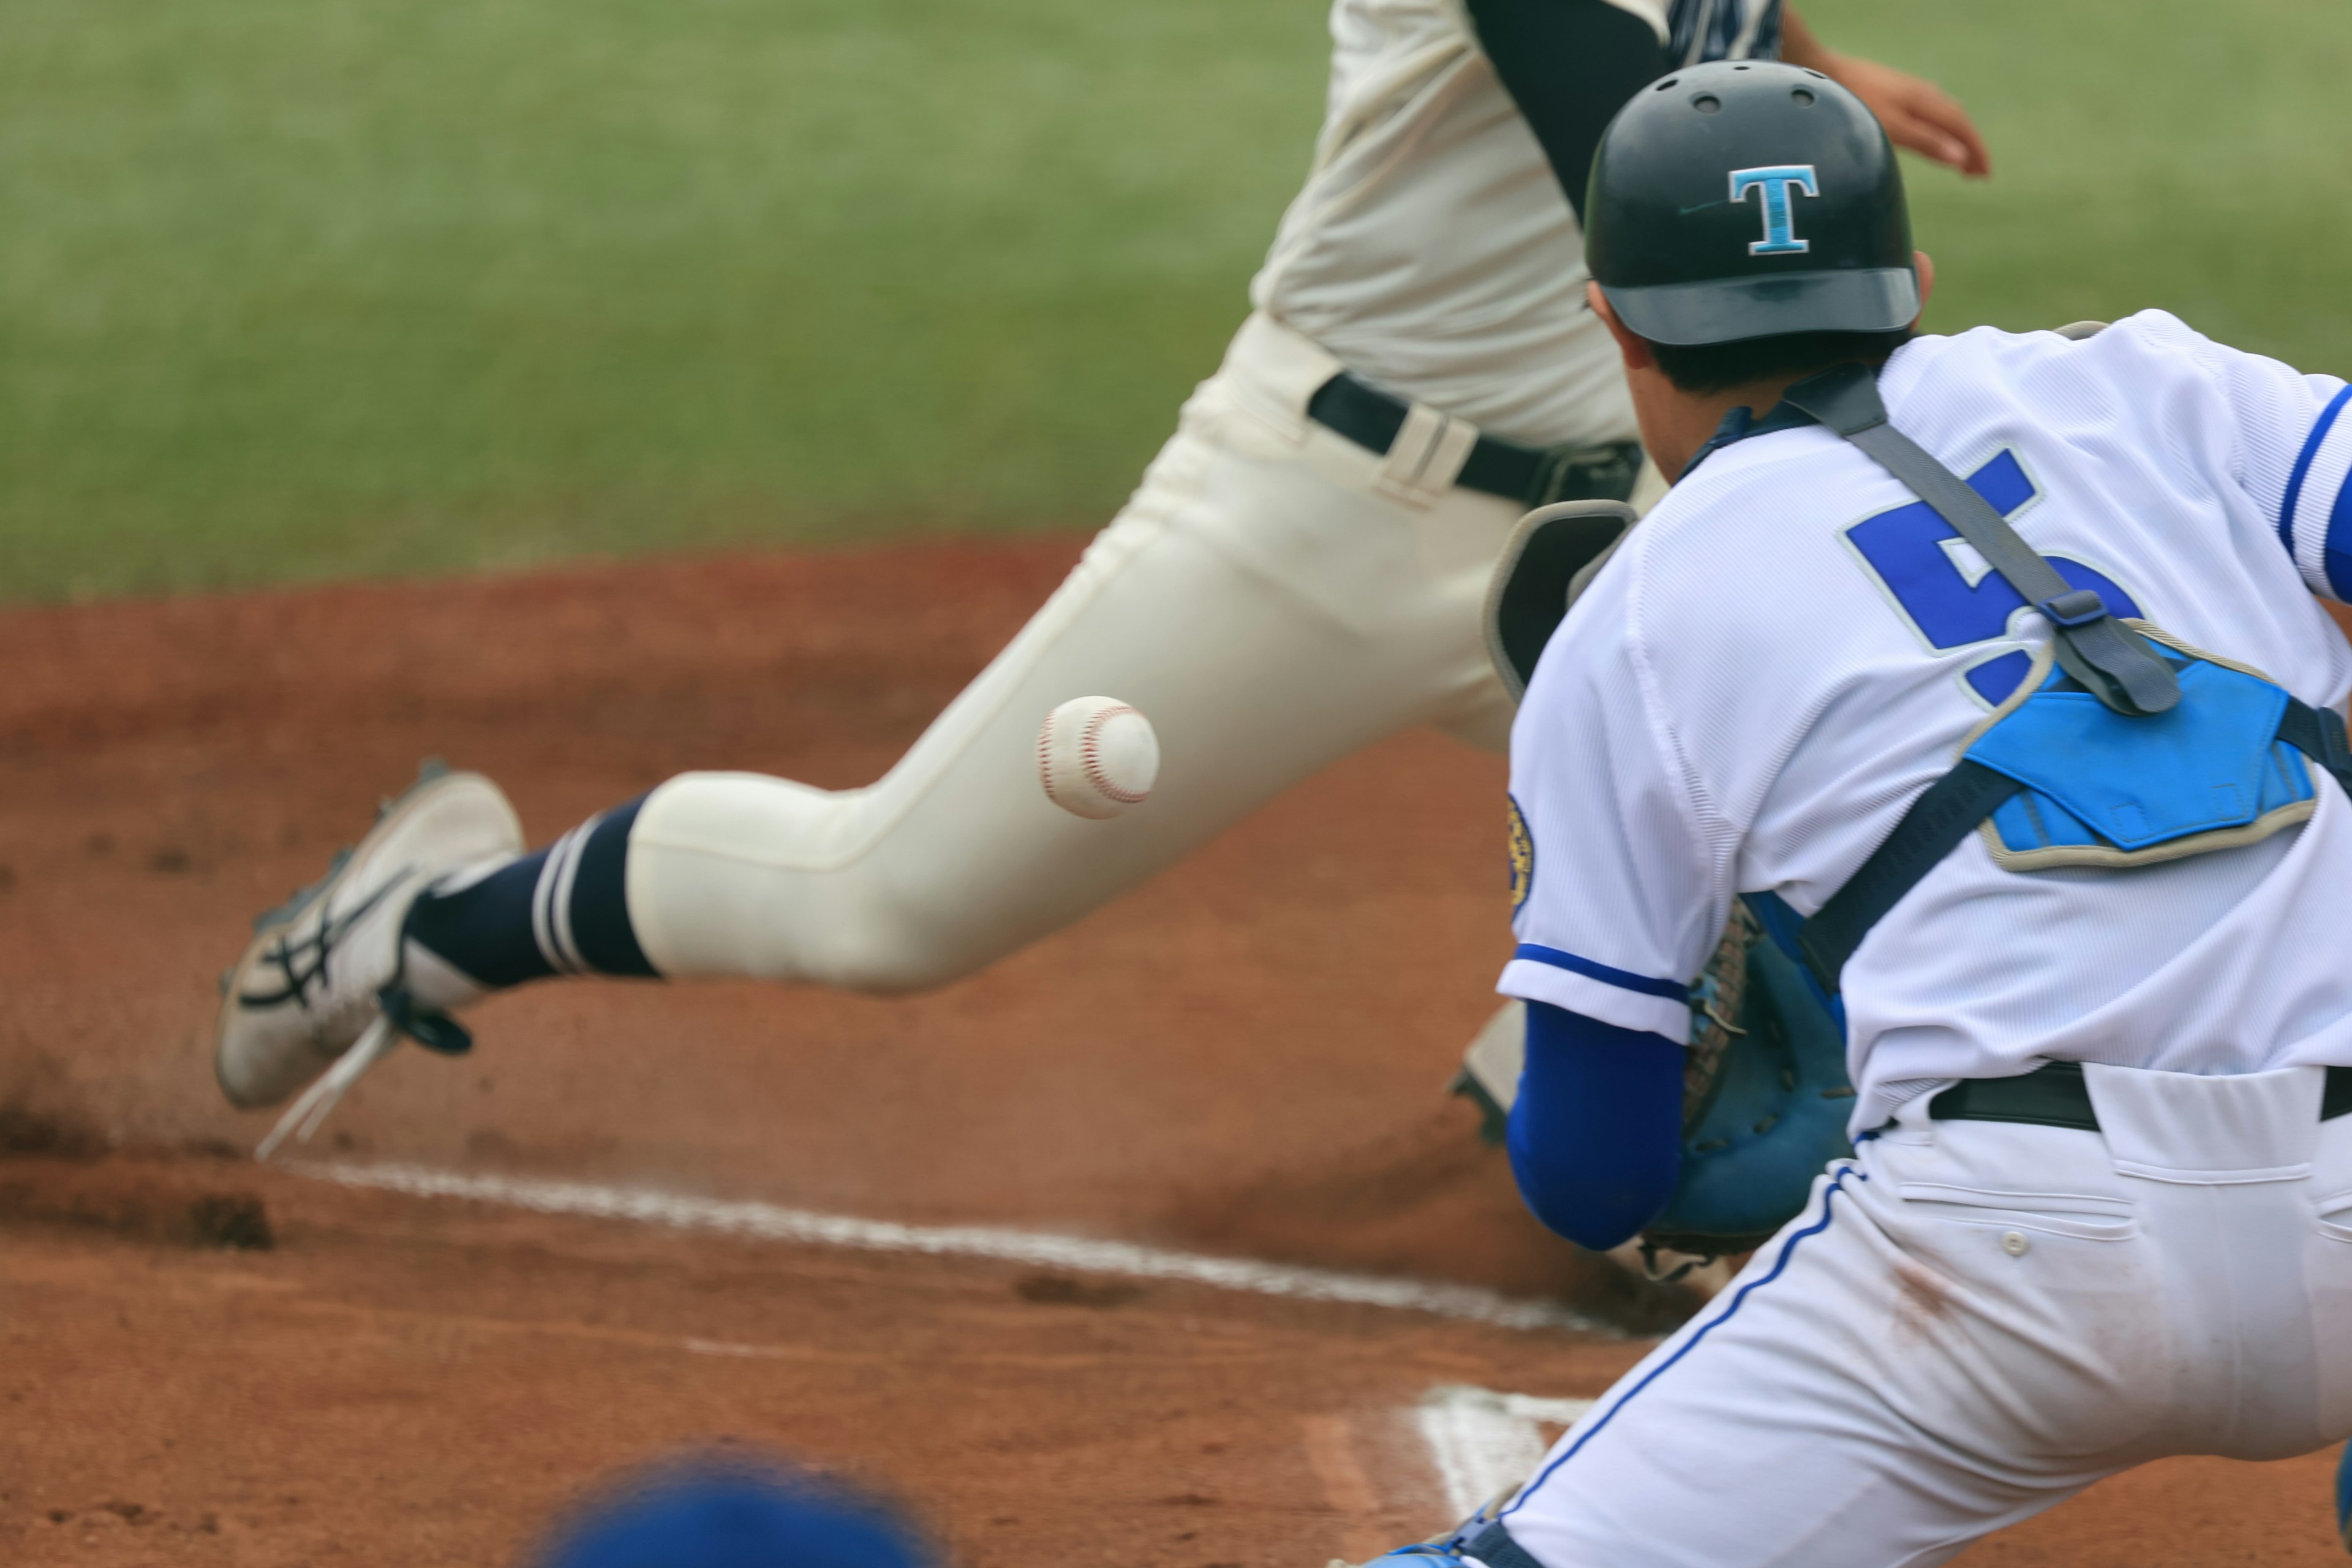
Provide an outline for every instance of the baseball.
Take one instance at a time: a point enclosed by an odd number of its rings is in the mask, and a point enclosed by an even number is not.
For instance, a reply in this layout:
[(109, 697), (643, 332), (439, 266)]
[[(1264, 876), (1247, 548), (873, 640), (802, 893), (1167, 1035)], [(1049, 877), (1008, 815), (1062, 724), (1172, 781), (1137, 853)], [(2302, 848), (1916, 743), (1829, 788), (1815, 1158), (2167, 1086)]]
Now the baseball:
[(1099, 695), (1076, 698), (1058, 706), (1046, 716), (1038, 735), (1039, 773), (1045, 795), (1056, 805), (1080, 817), (1107, 820), (1131, 810), (1148, 799), (1160, 766), (1159, 742), (1150, 721), (1136, 709), (1115, 699)]

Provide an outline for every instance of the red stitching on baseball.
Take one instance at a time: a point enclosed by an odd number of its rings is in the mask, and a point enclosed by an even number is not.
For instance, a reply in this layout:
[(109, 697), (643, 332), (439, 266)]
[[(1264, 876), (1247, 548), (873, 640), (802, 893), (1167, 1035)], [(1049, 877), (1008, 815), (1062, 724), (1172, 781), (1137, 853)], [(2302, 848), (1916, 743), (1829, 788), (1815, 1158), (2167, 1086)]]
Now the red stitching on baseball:
[(1104, 709), (1090, 717), (1082, 734), (1080, 752), (1082, 765), (1089, 781), (1108, 799), (1123, 805), (1136, 805), (1148, 798), (1148, 792), (1126, 789), (1115, 784), (1102, 768), (1098, 750), (1101, 730), (1110, 719), (1122, 714), (1139, 713), (1130, 706), (1122, 704)]
[(1038, 736), (1038, 761), (1041, 783), (1051, 802), (1068, 809), (1068, 805), (1055, 790), (1052, 760), (1052, 747), (1055, 727), (1055, 713), (1050, 711), (1041, 725)]

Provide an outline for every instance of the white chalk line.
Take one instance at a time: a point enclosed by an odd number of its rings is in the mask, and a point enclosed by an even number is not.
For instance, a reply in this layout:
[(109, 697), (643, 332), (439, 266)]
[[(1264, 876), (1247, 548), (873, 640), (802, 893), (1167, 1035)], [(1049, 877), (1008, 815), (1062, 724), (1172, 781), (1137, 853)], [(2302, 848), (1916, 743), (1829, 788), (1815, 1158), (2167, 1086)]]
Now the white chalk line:
[(781, 1348), (691, 1338), (679, 1341), (680, 1348), (692, 1354), (745, 1359), (793, 1359), (793, 1352)]
[(538, 1213), (597, 1218), (803, 1245), (875, 1252), (976, 1258), (1076, 1272), (1184, 1282), (1263, 1296), (1398, 1310), (1517, 1331), (1565, 1330), (1621, 1339), (1622, 1331), (1559, 1303), (1507, 1296), (1478, 1288), (1192, 1254), (1146, 1246), (996, 1226), (924, 1226), (829, 1215), (758, 1202), (718, 1200), (577, 1183), (463, 1173), (396, 1164), (358, 1165), (310, 1162), (278, 1162), (278, 1169), (345, 1186), (485, 1203)]
[(1428, 1447), (1454, 1517), (1466, 1518), (1500, 1495), (1522, 1486), (1539, 1465), (1554, 1439), (1550, 1428), (1567, 1428), (1593, 1406), (1594, 1400), (1543, 1398), (1467, 1386), (1445, 1386), (1433, 1389), (1412, 1413), (1413, 1421)]

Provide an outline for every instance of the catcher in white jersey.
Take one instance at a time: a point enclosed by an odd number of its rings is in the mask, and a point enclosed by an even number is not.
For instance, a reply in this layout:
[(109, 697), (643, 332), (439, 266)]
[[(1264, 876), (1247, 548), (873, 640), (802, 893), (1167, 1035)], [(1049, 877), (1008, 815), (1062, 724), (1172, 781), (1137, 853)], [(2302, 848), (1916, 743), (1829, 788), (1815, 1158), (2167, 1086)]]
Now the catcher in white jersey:
[(1678, 483), (1584, 585), (1537, 659), (1512, 737), (1512, 796), (1526, 826), (1516, 952), (1500, 983), (1531, 1015), (1511, 1141), (1522, 1184), (1539, 1211), (1602, 1242), (1638, 1231), (1675, 1191), (1683, 1114), (1685, 993), (1739, 900), (1843, 1013), (1856, 1152), (1821, 1172), (1808, 1204), (1703, 1312), (1601, 1397), (1518, 1491), (1444, 1539), (1387, 1559), (1397, 1568), (1882, 1568), (1934, 1563), (2118, 1470), (2171, 1453), (2284, 1458), (2352, 1434), (2352, 969), (2333, 944), (2352, 912), (2352, 757), (2339, 710), (2352, 686), (2352, 649), (2314, 597), (2352, 598), (2352, 386), (2220, 345), (2153, 310), (2103, 331), (1909, 336), (1932, 274), (1911, 245), (1894, 155), (1862, 104), (1814, 73), (1763, 63), (1682, 70), (1630, 103), (1600, 147), (1586, 209), (1595, 303), (1623, 356), (1647, 451)]
[[(268, 918), (229, 981), (215, 1057), (221, 1086), (237, 1105), (270, 1105), (315, 1078), (379, 1020), (385, 1026), (326, 1088), (331, 1095), (397, 1037), (461, 1049), (467, 1037), (447, 1016), (487, 990), (558, 973), (755, 976), (894, 993), (952, 981), (1054, 930), (1168, 865), (1293, 782), (1387, 733), (1424, 721), (1499, 746), (1509, 710), (1480, 650), (1476, 614), (1497, 548), (1526, 505), (1565, 496), (1627, 496), (1639, 468), (1632, 411), (1604, 331), (1584, 304), (1577, 222), (1554, 166), (1580, 191), (1593, 143), (1614, 109), (1675, 60), (1790, 50), (1853, 80), (1925, 152), (1980, 174), (1984, 153), (1957, 106), (1900, 72), (1828, 55), (1771, 0), (1338, 0), (1330, 115), (1311, 172), (1252, 291), (1255, 309), (1129, 503), (1040, 613), (879, 784), (842, 793), (745, 773), (688, 773), (526, 857), (513, 814), (490, 782), (467, 774), (428, 781), (402, 799), (325, 884)], [(1037, 786), (1038, 721), (1066, 699), (1116, 692), (1157, 725), (1164, 763), (1150, 808), (1109, 823), (1086, 823), (1055, 808)]]

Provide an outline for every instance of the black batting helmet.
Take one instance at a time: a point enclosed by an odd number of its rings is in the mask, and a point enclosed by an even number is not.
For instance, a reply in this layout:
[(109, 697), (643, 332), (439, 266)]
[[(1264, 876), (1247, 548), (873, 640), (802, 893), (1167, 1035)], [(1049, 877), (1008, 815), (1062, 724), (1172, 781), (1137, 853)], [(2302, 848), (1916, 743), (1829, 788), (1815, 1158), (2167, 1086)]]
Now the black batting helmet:
[(1802, 331), (1891, 331), (1911, 323), (1921, 307), (1905, 195), (1894, 152), (1875, 118), (1853, 94), (1818, 72), (1774, 61), (1725, 61), (1678, 70), (1639, 92), (1612, 121), (1594, 157), (1585, 212), (1587, 265), (1622, 323), (1651, 342), (1687, 346)]

